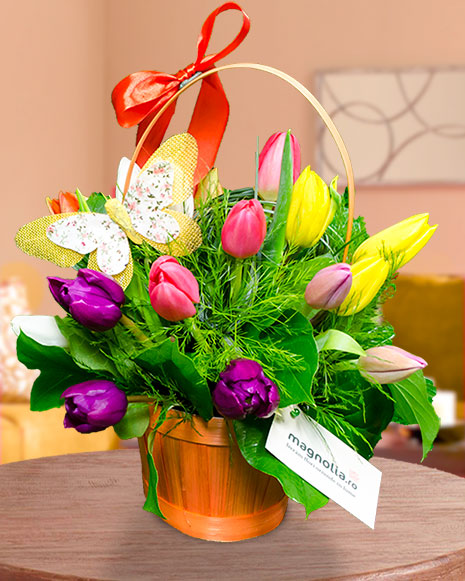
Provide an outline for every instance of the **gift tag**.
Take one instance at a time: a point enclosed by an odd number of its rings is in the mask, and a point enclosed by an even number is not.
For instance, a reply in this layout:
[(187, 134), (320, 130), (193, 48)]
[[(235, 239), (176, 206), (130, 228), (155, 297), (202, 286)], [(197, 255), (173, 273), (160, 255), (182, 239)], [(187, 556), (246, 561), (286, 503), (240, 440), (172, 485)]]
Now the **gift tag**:
[(356, 517), (370, 527), (374, 528), (381, 478), (381, 472), (347, 445), (323, 427), (296, 408), (291, 406), (280, 410), (275, 416), (266, 443), (267, 450), (302, 478)]

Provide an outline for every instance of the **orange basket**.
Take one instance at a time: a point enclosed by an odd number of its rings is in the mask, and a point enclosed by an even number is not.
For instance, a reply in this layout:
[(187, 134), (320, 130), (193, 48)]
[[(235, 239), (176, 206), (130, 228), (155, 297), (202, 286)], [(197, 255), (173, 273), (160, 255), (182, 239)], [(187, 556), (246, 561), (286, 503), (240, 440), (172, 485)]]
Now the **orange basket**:
[[(159, 506), (168, 523), (185, 534), (206, 540), (223, 541), (236, 541), (262, 535), (276, 528), (282, 520), (286, 511), (288, 499), (278, 481), (274, 478), (251, 467), (242, 456), (225, 419), (214, 418), (207, 422), (196, 416), (192, 423), (184, 420), (181, 412), (171, 411), (162, 425), (155, 434), (152, 453), (159, 479), (157, 489)], [(141, 455), (144, 491), (147, 495), (149, 476), (147, 457), (147, 440), (157, 422), (159, 411), (153, 410), (149, 427), (143, 438), (138, 438)]]

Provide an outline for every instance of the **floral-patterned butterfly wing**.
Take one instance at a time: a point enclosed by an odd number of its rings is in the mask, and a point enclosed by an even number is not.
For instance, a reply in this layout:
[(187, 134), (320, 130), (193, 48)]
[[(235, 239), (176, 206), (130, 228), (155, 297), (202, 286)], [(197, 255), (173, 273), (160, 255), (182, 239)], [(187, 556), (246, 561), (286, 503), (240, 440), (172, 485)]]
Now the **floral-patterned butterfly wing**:
[(69, 249), (82, 254), (88, 254), (96, 250), (96, 260), (99, 270), (111, 276), (121, 273), (129, 263), (130, 249), (126, 234), (109, 216), (103, 214), (83, 212), (61, 219), (47, 228), (46, 235), (49, 240), (60, 247)]
[(143, 171), (131, 184), (124, 200), (124, 204), (130, 216), (133, 227), (141, 235), (153, 242), (167, 244), (178, 237), (180, 233), (180, 226), (175, 218), (163, 211), (173, 204), (173, 190), (174, 170), (170, 162), (165, 160), (156, 160)]
[[(129, 254), (129, 261), (123, 271), (117, 274), (113, 275), (113, 277), (120, 285), (124, 290), (128, 287), (131, 281), (133, 274), (133, 261), (132, 256), (133, 255)], [(100, 270), (97, 260), (98, 251), (93, 251), (89, 256), (87, 268), (94, 270)]]
[(154, 218), (142, 215), (133, 217), (132, 211), (127, 205), (134, 200), (130, 197), (129, 201), (124, 200), (135, 229), (142, 235), (147, 242), (163, 253), (177, 256), (192, 252), (201, 245), (202, 240), (200, 227), (192, 218), (178, 210), (186, 202), (192, 199), (194, 173), (197, 163), (197, 144), (193, 136), (187, 133), (172, 137), (163, 143), (147, 162), (131, 185), (142, 184), (147, 187), (154, 194), (154, 200), (150, 202), (155, 209), (156, 214)]
[(65, 213), (46, 216), (25, 225), (19, 229), (15, 239), (17, 246), (27, 254), (50, 261), (61, 267), (73, 267), (90, 252), (88, 264), (89, 268), (111, 274), (121, 285), (125, 289), (131, 281), (133, 270), (132, 258), (127, 237), (120, 227), (104, 214), (84, 213)]
[(64, 249), (58, 246), (48, 239), (46, 235), (47, 229), (54, 224), (64, 218), (77, 215), (73, 213), (65, 213), (61, 214), (55, 214), (43, 217), (22, 226), (16, 234), (15, 241), (18, 247), (27, 254), (50, 261), (61, 267), (72, 267), (82, 259), (84, 255), (77, 251), (69, 249)]

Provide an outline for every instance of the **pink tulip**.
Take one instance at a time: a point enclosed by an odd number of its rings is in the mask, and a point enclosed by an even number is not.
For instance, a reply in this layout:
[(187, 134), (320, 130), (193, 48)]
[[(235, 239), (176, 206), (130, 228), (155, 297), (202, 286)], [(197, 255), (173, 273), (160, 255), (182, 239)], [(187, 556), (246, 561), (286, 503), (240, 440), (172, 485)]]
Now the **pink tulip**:
[(344, 263), (340, 263), (321, 269), (307, 285), (305, 293), (305, 299), (308, 305), (314, 308), (329, 310), (340, 306), (348, 294), (352, 284), (352, 275), (350, 266)]
[(258, 200), (254, 199), (250, 200), (242, 200), (235, 204), (229, 213), (222, 228), (221, 238), (223, 249), (226, 253), (240, 259), (246, 258), (257, 254), (263, 243), (266, 233), (266, 220), (263, 208)]
[(152, 265), (149, 276), (149, 293), (151, 303), (154, 309), (160, 316), (169, 321), (179, 321), (193, 316), (197, 312), (193, 304), (199, 302), (199, 288), (198, 283), (193, 274), (186, 268), (181, 265), (174, 257), (168, 256), (161, 256)]
[(369, 380), (382, 384), (394, 383), (406, 378), (415, 372), (422, 369), (427, 366), (427, 362), (421, 358), (410, 353), (400, 348), (388, 345), (370, 348), (366, 350), (366, 354), (359, 359), (358, 366), (361, 373)]
[[(261, 198), (272, 201), (276, 201), (278, 193), (280, 180), (281, 166), (284, 144), (286, 136), (286, 132), (277, 132), (270, 137), (263, 148), (259, 156), (258, 185), (258, 191)], [(293, 182), (295, 183), (300, 174), (301, 162), (301, 155), (299, 143), (295, 137), (291, 134), (291, 144), (293, 163)]]

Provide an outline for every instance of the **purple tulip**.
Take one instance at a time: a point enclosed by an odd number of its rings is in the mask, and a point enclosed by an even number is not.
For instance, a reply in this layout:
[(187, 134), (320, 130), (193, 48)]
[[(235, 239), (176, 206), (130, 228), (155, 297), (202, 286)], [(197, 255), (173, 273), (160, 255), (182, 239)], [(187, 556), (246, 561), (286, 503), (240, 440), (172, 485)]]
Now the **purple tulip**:
[(111, 277), (98, 271), (84, 268), (79, 270), (76, 279), (69, 280), (56, 277), (48, 277), (50, 291), (55, 299), (77, 322), (94, 331), (103, 331), (113, 328), (121, 317), (121, 307), (125, 299), (124, 292), (120, 285)]
[(232, 360), (226, 369), (220, 374), (220, 378), (213, 391), (213, 402), (217, 409), (224, 417), (234, 419), (243, 419), (246, 415), (251, 414), (261, 418), (265, 418), (271, 416), (279, 405), (280, 398), (276, 385), (264, 375), (261, 365), (253, 360), (243, 359)]
[(61, 397), (65, 399), (66, 414), (64, 420), (64, 428), (73, 428), (82, 433), (88, 433), (101, 431), (119, 422), (125, 414), (127, 409), (127, 399), (125, 393), (116, 386), (113, 382), (105, 380), (91, 380), (69, 387), (63, 392)]
[(350, 266), (344, 263), (340, 263), (321, 269), (307, 285), (305, 293), (305, 299), (308, 305), (316, 309), (323, 309), (327, 310), (336, 308), (340, 306), (349, 293), (352, 283), (352, 275)]
[(358, 366), (361, 373), (370, 381), (382, 384), (394, 383), (402, 380), (408, 377), (415, 372), (422, 369), (427, 366), (427, 362), (421, 358), (395, 346), (388, 345), (370, 348), (366, 350), (366, 354), (359, 359)]

